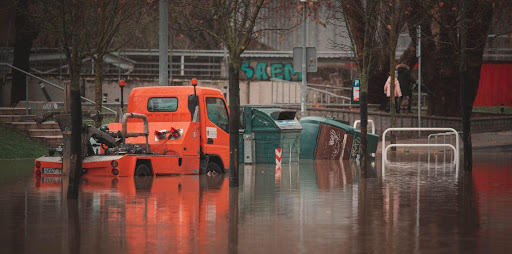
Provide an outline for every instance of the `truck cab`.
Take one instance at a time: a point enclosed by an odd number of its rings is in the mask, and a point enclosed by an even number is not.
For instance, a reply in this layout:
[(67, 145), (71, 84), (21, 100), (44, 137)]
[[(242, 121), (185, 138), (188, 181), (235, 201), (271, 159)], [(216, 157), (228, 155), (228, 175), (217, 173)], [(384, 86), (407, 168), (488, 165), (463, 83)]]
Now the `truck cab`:
[[(140, 87), (132, 90), (129, 97), (127, 112), (120, 123), (111, 123), (103, 131), (113, 137), (117, 137), (119, 145), (105, 144), (101, 143), (101, 153), (84, 157), (82, 165), (82, 174), (88, 175), (119, 176), (149, 176), (205, 173), (212, 171), (223, 174), (229, 167), (229, 113), (224, 96), (218, 89), (194, 86)], [(36, 160), (35, 174), (45, 176), (57, 174), (62, 174), (62, 157), (41, 157)]]

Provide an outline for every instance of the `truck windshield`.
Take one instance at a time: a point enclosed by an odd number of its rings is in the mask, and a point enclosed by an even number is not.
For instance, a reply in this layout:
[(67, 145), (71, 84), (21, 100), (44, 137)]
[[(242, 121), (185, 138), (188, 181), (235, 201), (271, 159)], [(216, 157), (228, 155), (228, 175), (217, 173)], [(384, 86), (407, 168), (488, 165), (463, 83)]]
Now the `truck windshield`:
[(174, 112), (177, 110), (178, 104), (178, 99), (174, 97), (159, 97), (155, 98), (151, 98), (148, 100), (147, 109), (150, 112)]

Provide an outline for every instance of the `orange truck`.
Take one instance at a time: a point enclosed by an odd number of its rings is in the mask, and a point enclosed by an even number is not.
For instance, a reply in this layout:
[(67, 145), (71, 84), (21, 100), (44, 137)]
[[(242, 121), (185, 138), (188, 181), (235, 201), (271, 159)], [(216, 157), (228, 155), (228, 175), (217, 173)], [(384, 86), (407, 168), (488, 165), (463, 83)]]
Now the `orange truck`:
[[(121, 123), (110, 123), (107, 128), (100, 130), (88, 127), (91, 132), (91, 137), (100, 143), (101, 148), (99, 154), (93, 153), (89, 144), (82, 149), (86, 152), (82, 164), (82, 175), (93, 176), (148, 176), (190, 174), (201, 174), (213, 171), (223, 174), (229, 167), (229, 136), (228, 132), (229, 112), (223, 94), (217, 89), (197, 87), (197, 80), (193, 79), (192, 86), (146, 87), (135, 88), (131, 91), (128, 102), (127, 113), (123, 115)], [(36, 176), (49, 176), (62, 175), (62, 156), (45, 156), (36, 159), (34, 171)]]

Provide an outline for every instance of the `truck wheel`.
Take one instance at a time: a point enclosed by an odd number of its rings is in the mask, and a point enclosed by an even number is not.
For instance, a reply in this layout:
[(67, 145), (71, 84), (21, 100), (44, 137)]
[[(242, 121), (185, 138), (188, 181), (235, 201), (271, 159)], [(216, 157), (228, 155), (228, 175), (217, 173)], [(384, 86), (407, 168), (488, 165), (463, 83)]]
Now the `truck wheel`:
[(218, 164), (213, 162), (209, 162), (207, 168), (207, 173), (212, 171), (220, 174), (221, 172), (222, 174), (222, 170)]
[(148, 166), (144, 164), (139, 164), (141, 165), (138, 165), (135, 171), (134, 176), (140, 177), (143, 176), (153, 176), (153, 173), (152, 175), (151, 171)]

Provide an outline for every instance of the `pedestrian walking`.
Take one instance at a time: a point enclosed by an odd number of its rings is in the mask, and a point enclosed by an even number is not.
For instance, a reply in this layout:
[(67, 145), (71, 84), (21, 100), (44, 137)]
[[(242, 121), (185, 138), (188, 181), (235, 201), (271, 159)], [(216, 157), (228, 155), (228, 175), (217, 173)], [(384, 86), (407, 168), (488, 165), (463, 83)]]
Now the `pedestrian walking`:
[[(397, 76), (395, 72), (395, 86), (394, 90), (395, 104), (396, 113), (400, 115), (400, 108), (401, 100), (402, 92), (401, 94), (400, 84), (396, 76)], [(391, 76), (389, 76), (385, 84), (384, 88), (384, 92), (388, 98), (386, 108), (386, 112), (389, 112), (390, 108), (391, 98)]]
[(402, 94), (402, 100), (407, 98), (407, 111), (408, 113), (412, 113), (411, 106), (412, 108), (412, 97), (413, 85), (416, 81), (411, 77), (410, 69), (408, 65), (404, 64), (401, 64), (397, 65), (397, 71), (398, 81), (399, 81)]

